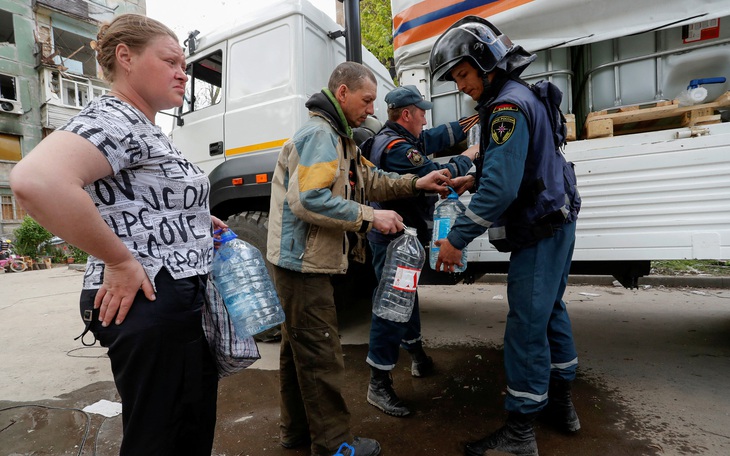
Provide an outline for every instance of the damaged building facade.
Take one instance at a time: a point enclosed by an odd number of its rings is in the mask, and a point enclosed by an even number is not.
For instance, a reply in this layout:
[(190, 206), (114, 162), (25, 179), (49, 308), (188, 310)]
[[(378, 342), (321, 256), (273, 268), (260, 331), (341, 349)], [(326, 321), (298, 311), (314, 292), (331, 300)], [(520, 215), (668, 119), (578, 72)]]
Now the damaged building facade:
[(0, 0), (0, 237), (12, 237), (13, 230), (19, 226), (26, 213), (16, 202), (9, 186), (9, 174), (13, 166), (27, 154), (45, 137), (81, 110), (88, 101), (109, 91), (108, 85), (102, 80), (92, 47), (99, 25), (125, 13), (146, 14), (146, 0)]

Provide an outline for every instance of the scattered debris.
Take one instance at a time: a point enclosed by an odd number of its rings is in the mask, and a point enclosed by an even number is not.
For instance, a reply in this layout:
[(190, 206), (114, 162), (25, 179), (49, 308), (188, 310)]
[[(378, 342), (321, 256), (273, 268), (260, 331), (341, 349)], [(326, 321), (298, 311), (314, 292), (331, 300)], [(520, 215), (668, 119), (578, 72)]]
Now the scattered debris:
[(106, 400), (102, 399), (95, 403), (87, 406), (82, 410), (85, 412), (92, 413), (102, 415), (108, 418), (114, 417), (122, 413), (122, 404), (118, 402), (113, 402)]

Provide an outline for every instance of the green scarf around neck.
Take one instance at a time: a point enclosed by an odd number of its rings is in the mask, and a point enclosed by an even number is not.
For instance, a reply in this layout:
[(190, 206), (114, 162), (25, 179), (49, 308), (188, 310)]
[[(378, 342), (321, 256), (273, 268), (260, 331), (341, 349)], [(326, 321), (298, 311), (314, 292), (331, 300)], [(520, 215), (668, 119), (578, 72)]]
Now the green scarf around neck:
[(352, 129), (349, 124), (343, 112), (339, 103), (335, 97), (328, 88), (323, 88), (322, 92), (327, 96), (334, 106), (340, 118), (341, 123), (345, 128), (345, 132), (349, 138), (353, 137)]

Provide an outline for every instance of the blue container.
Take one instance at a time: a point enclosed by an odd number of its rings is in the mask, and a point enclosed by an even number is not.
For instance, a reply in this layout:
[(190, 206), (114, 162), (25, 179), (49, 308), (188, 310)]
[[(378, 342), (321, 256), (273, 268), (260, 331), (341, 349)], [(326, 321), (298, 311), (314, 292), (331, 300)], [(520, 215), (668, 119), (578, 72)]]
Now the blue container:
[(279, 299), (267, 270), (265, 261), (260, 251), (248, 243), (238, 238), (231, 230), (222, 233), (220, 240), (221, 244), (213, 257), (211, 277), (225, 304), (237, 335), (241, 337), (252, 336), (282, 323), (285, 318)]
[[(447, 236), (457, 217), (465, 212), (465, 206), (459, 201), (458, 194), (452, 189), (450, 193), (446, 199), (440, 201), (434, 211), (434, 219), (432, 235), (432, 240), (429, 255), (429, 264), (432, 269), (436, 271), (436, 264), (440, 249), (439, 247), (435, 245), (435, 241), (445, 239)], [(467, 264), (467, 249), (462, 249), (462, 267), (455, 266), (453, 272), (464, 272)]]

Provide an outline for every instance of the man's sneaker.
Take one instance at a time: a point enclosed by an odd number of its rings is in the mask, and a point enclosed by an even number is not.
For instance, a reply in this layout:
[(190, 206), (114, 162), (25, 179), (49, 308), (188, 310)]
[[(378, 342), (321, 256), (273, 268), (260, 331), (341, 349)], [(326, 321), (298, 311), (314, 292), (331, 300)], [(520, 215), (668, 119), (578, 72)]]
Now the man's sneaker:
[(380, 454), (381, 450), (379, 443), (375, 440), (366, 438), (355, 437), (351, 444), (343, 443), (338, 450), (333, 456), (377, 456)]

